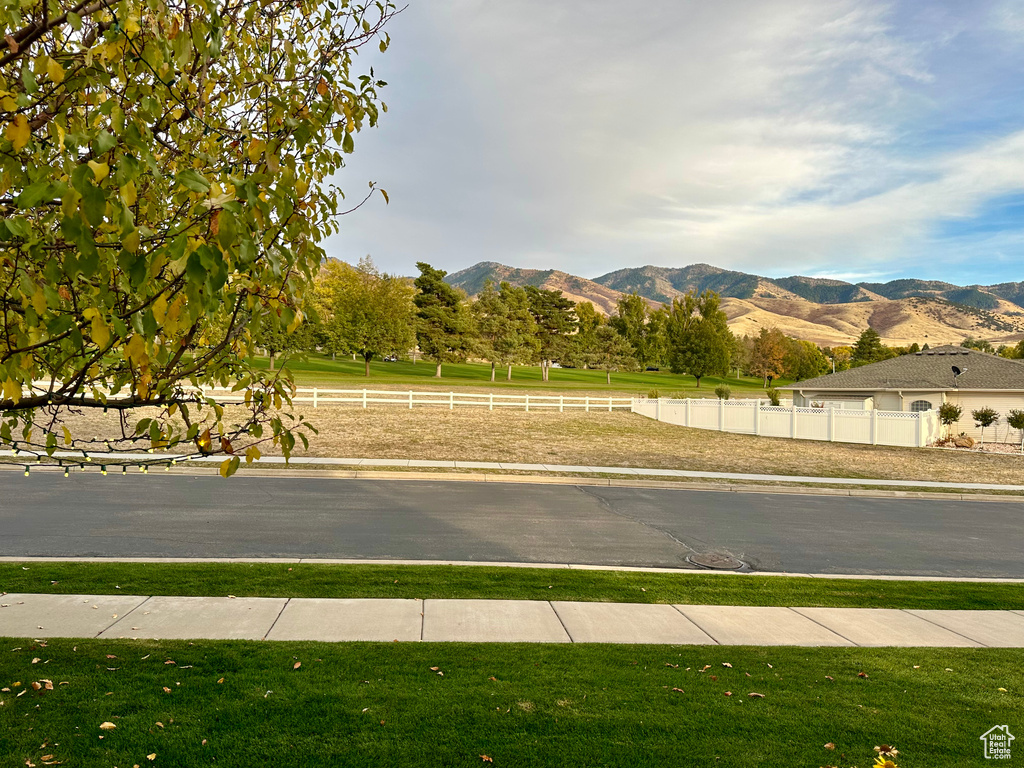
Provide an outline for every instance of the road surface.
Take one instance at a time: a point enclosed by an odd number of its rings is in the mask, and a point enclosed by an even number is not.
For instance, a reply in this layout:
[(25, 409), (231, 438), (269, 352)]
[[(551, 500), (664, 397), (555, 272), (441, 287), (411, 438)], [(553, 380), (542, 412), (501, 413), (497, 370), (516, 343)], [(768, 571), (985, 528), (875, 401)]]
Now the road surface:
[(231, 479), (158, 473), (127, 475), (34, 473), (26, 478), (20, 472), (0, 471), (0, 556), (301, 557), (491, 561), (685, 567), (688, 554), (714, 552), (732, 554), (756, 571), (1004, 577), (1024, 577), (1024, 502), (975, 502), (805, 495), (551, 485), (316, 478), (270, 478), (241, 474)]

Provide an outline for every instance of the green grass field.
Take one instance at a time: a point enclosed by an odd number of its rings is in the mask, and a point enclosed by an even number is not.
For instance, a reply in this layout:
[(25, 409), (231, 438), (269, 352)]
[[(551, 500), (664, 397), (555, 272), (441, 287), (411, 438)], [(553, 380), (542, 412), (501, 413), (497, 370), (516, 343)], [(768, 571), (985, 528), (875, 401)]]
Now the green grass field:
[(495, 567), (491, 566), (333, 565), (270, 563), (145, 563), (0, 562), (0, 587), (3, 591), (54, 594), (115, 594), (201, 596), (356, 598), (436, 598), (516, 599), (775, 606), (809, 606), (932, 609), (1024, 609), (1024, 590), (1016, 583), (997, 583), (896, 581), (715, 574), (697, 572), (667, 573)]
[[(518, 366), (513, 368), (513, 382), (506, 382), (505, 371), (498, 369), (495, 384), (490, 383), (490, 365), (476, 363), (444, 364), (441, 379), (434, 378), (435, 366), (430, 361), (385, 363), (378, 360), (371, 362), (371, 377), (364, 376), (364, 361), (341, 356), (334, 362), (329, 356), (312, 353), (291, 359), (285, 363), (299, 385), (345, 388), (360, 388), (378, 385), (400, 385), (412, 388), (433, 387), (482, 387), (542, 389), (558, 391), (603, 392), (623, 392), (631, 395), (644, 394), (655, 388), (663, 397), (685, 392), (687, 396), (714, 396), (714, 388), (722, 382), (731, 387), (734, 396), (765, 396), (761, 380), (752, 378), (704, 377), (698, 390), (693, 376), (672, 374), (665, 369), (657, 372), (613, 373), (611, 386), (607, 384), (604, 371), (562, 368), (549, 370), (549, 382), (542, 382), (539, 366)], [(257, 358), (254, 362), (258, 368), (269, 368), (268, 358)], [(780, 380), (775, 385), (787, 383)]]
[(0, 659), (0, 766), (200, 766), (553, 766), (870, 766), (876, 744), (895, 744), (901, 768), (983, 765), (981, 735), (995, 724), (1019, 725), (1024, 705), (1024, 672), (1017, 649), (780, 648), (522, 644), (191, 642), (62, 639), (43, 644), (3, 638)]

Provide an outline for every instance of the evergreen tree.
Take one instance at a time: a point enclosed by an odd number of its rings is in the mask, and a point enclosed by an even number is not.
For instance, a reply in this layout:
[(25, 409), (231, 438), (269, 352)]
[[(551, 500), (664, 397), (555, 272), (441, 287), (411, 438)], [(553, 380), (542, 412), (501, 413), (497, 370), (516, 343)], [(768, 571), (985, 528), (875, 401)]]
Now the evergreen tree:
[(874, 329), (869, 327), (862, 333), (854, 347), (851, 357), (851, 368), (888, 359), (898, 356), (897, 351), (882, 344), (880, 336)]
[(586, 355), (588, 367), (604, 370), (606, 374), (606, 382), (611, 385), (611, 375), (612, 371), (629, 370), (635, 370), (638, 366), (632, 347), (615, 329), (607, 325), (601, 325), (595, 330), (593, 341)]
[(550, 364), (570, 352), (570, 337), (577, 327), (577, 319), (574, 309), (575, 303), (563, 296), (561, 290), (545, 290), (530, 286), (525, 287), (530, 303), (530, 310), (536, 325), (543, 381), (548, 381)]
[(414, 298), (417, 319), (416, 332), (419, 347), (425, 357), (436, 363), (435, 377), (441, 377), (443, 362), (461, 362), (465, 360), (473, 346), (474, 325), (472, 316), (465, 306), (464, 294), (443, 280), (447, 272), (434, 268), (423, 262), (416, 263), (421, 275), (415, 279), (414, 284), (418, 292)]

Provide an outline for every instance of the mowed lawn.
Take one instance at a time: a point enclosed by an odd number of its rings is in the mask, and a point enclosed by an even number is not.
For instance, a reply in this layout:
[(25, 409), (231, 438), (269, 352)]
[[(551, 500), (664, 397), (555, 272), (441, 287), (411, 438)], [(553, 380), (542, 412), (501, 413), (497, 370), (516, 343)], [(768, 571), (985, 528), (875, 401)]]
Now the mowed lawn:
[(0, 562), (0, 585), (7, 593), (88, 594), (325, 598), (451, 599), (508, 599), (680, 604), (971, 610), (1024, 610), (1024, 589), (1015, 583), (846, 579), (720, 574), (696, 571), (671, 573), (479, 566), (276, 563), (206, 563), (52, 562)]
[[(631, 396), (645, 395), (656, 389), (662, 397), (714, 397), (714, 388), (721, 383), (728, 385), (736, 397), (766, 397), (760, 378), (704, 377), (698, 389), (694, 377), (669, 373), (667, 368), (657, 371), (611, 373), (612, 384), (607, 385), (605, 371), (561, 368), (550, 368), (548, 382), (542, 382), (540, 366), (513, 366), (513, 382), (505, 381), (506, 369), (498, 368), (494, 384), (490, 383), (490, 365), (477, 363), (443, 364), (441, 379), (435, 378), (435, 364), (421, 359), (415, 364), (408, 360), (388, 364), (377, 359), (370, 363), (371, 375), (366, 378), (363, 358), (353, 361), (350, 356), (339, 356), (337, 360), (314, 352), (289, 359), (285, 365), (300, 386), (314, 386), (340, 388), (376, 388), (380, 386), (419, 389), (482, 387), (547, 390), (566, 393), (618, 393)], [(255, 358), (256, 368), (269, 368), (268, 358)], [(787, 383), (779, 379), (775, 385)]]
[(876, 744), (896, 745), (901, 766), (937, 768), (983, 764), (981, 735), (995, 724), (1019, 724), (1024, 705), (1024, 673), (1018, 649), (765, 648), (624, 645), (323, 643), (211, 641), (54, 640), (44, 643), (0, 638), (0, 766), (240, 766), (624, 766), (870, 766)]

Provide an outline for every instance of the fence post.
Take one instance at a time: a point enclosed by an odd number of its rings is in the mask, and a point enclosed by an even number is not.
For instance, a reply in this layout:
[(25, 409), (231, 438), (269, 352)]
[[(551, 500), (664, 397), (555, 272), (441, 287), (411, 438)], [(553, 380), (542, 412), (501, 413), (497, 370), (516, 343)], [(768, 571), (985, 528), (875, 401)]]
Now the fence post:
[(872, 407), (870, 429), (870, 441), (872, 445), (877, 445), (877, 427), (878, 411)]
[(926, 412), (917, 412), (917, 447), (925, 447), (925, 441), (924, 416)]
[(831, 443), (835, 441), (835, 411), (834, 406), (830, 406), (828, 410), (828, 430), (827, 428), (828, 439)]
[(494, 396), (492, 392), (489, 396), (489, 410), (493, 412), (494, 404)]
[(689, 427), (690, 425), (691, 407), (689, 398), (686, 398), (685, 402), (684, 417), (684, 426)]
[(454, 410), (454, 392), (450, 392), (450, 410)]
[(612, 397), (609, 397), (608, 410), (610, 412), (612, 412)]
[(413, 408), (413, 392), (409, 390), (408, 396), (409, 394), (408, 406), (409, 410)]
[(656, 412), (655, 417), (657, 421), (661, 421), (661, 411), (662, 401), (660, 397), (656, 399)]
[(590, 408), (590, 404), (589, 401), (590, 400), (589, 396), (585, 396), (585, 411), (589, 413)]
[(317, 403), (318, 397), (318, 392), (317, 387), (313, 387), (313, 393), (312, 397), (314, 410), (318, 407)]
[(755, 400), (754, 417), (754, 432), (755, 436), (759, 436), (761, 431), (760, 426), (760, 418), (761, 414), (760, 409), (761, 404), (760, 399)]
[(794, 439), (797, 437), (797, 408), (795, 404), (791, 407), (791, 433), (790, 437)]
[(362, 406), (365, 410), (367, 407), (367, 391), (368, 390), (364, 389), (362, 395)]
[(560, 395), (559, 398), (559, 413), (564, 412), (564, 395)]
[(529, 394), (525, 394), (525, 411), (529, 413)]
[(723, 398), (719, 398), (718, 427), (719, 431), (725, 431), (725, 401)]

